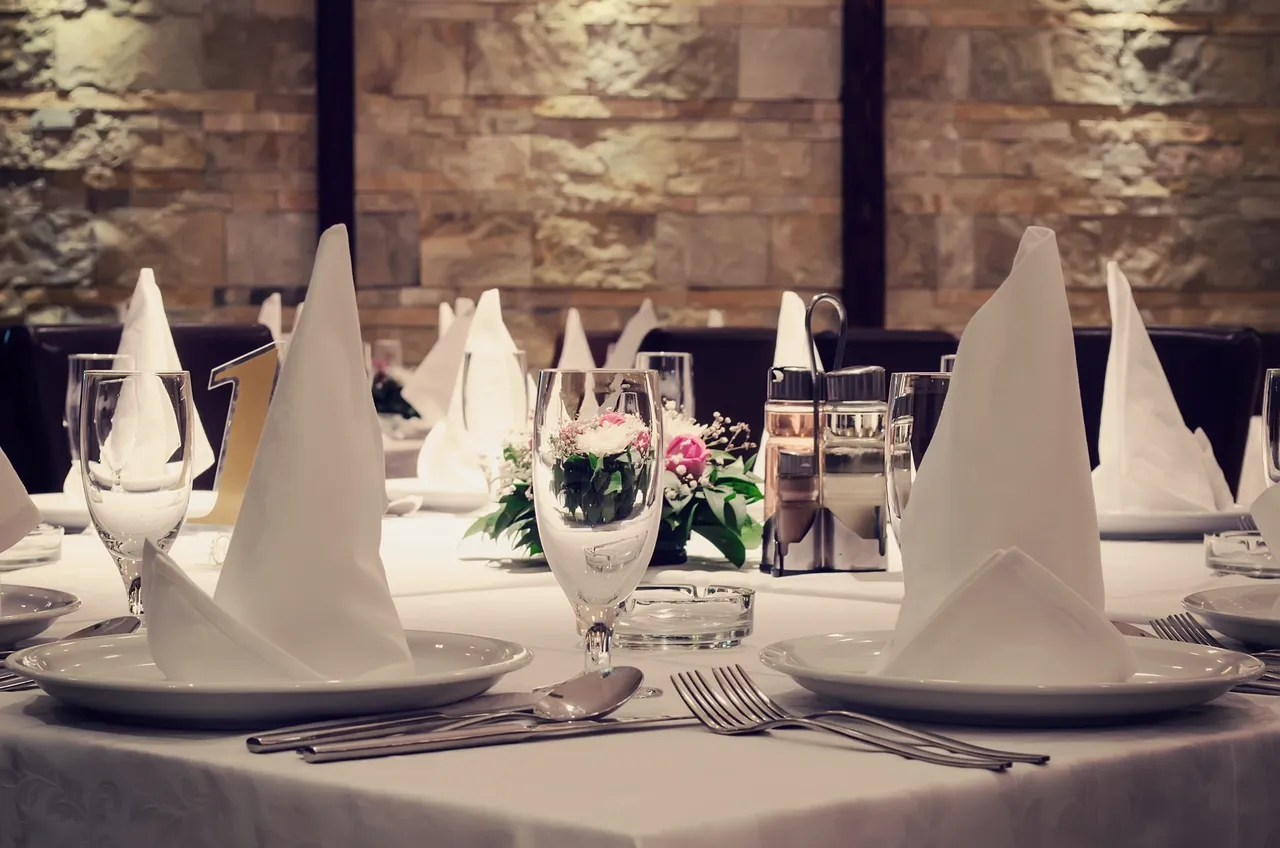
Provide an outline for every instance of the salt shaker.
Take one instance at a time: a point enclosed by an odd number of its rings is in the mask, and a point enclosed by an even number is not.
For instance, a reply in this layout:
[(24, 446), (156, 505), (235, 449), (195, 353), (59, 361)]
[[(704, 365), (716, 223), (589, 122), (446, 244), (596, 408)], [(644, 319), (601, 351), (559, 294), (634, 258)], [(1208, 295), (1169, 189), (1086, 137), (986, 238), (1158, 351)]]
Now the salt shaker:
[(776, 509), (766, 522), (762, 567), (779, 575), (788, 570), (808, 571), (813, 569), (816, 538), (815, 521), (820, 511), (820, 497), (817, 459), (812, 452), (804, 451), (779, 450), (777, 454), (775, 481)]
[(885, 554), (885, 431), (887, 412), (885, 370), (878, 366), (856, 366), (826, 373), (824, 399), (821, 406), (821, 482), (823, 570), (850, 571), (878, 571), (888, 569)]

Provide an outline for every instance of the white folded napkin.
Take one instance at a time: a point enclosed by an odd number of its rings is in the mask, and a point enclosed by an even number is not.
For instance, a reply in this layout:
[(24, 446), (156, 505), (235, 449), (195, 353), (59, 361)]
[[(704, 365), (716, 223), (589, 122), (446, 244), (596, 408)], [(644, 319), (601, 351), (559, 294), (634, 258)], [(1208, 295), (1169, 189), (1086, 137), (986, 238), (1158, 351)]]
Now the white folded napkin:
[(1237, 505), (1247, 506), (1267, 489), (1268, 483), (1264, 460), (1265, 448), (1261, 416), (1251, 416), (1245, 449), (1243, 454), (1236, 499)]
[(626, 370), (634, 368), (636, 356), (646, 336), (660, 325), (651, 299), (646, 298), (640, 307), (624, 327), (617, 341), (608, 352), (604, 368), (610, 370)]
[[(811, 366), (810, 349), (806, 324), (807, 307), (803, 300), (793, 291), (785, 291), (782, 295), (778, 317), (773, 367), (802, 367), (807, 368)], [(763, 460), (768, 439), (767, 433), (761, 432), (759, 436), (759, 446), (754, 467), (757, 473), (763, 474), (764, 470)], [(759, 379), (763, 379), (766, 375), (759, 375)]]
[(479, 458), (501, 456), (503, 444), (510, 435), (525, 426), (529, 401), (527, 375), (520, 370), (514, 356), (517, 348), (503, 321), (499, 290), (491, 289), (482, 293), (465, 339), (465, 352), (471, 354), (471, 367), (474, 373), (466, 387), (473, 393), (471, 408), (483, 410), (483, 414), (470, 421), (464, 419), (463, 375), (459, 373), (454, 383), (446, 416), (427, 436), (418, 459), (418, 476), (434, 487), (462, 492), (485, 491), (488, 486)]
[(402, 387), (402, 395), (417, 411), (429, 427), (434, 427), (442, 421), (447, 413), (454, 388), (461, 374), (466, 341), (473, 317), (473, 309), (455, 311), (446, 304), (442, 304), (441, 318), (445, 315), (443, 309), (448, 309), (451, 317), (446, 323), (448, 329), (442, 329), (437, 342)]
[(718, 309), (712, 309), (708, 311), (706, 327), (711, 328), (719, 328), (725, 326), (725, 317), (723, 311)]
[(578, 309), (570, 307), (567, 313), (564, 330), (562, 351), (557, 364), (557, 369), (580, 370), (594, 370), (596, 367)]
[(1112, 335), (1106, 373), (1098, 446), (1100, 463), (1092, 475), (1097, 508), (1103, 512), (1176, 512), (1225, 510), (1234, 506), (1234, 499), (1207, 438), (1201, 430), (1188, 430), (1133, 298), (1129, 282), (1116, 263), (1108, 263), (1107, 287), (1112, 319)]
[(265, 326), (269, 329), (273, 340), (278, 342), (283, 338), (282, 321), (282, 299), (280, 293), (272, 293), (265, 299), (261, 305), (257, 323)]
[(276, 679), (311, 680), (406, 676), (412, 672), (412, 661), (389, 589), (379, 552), (382, 516), (386, 503), (381, 435), (366, 378), (346, 228), (336, 225), (321, 237), (309, 290), (310, 309), (296, 327), (292, 351), (279, 376), (244, 499), (213, 598), (206, 596), (168, 557), (149, 546), (142, 569), (148, 643), (158, 666), (169, 679), (209, 682), (240, 682)]
[[(114, 422), (109, 445), (130, 441), (131, 465), (138, 469), (150, 465), (160, 470), (182, 442), (169, 400), (160, 386), (136, 381), (124, 390), (135, 393), (121, 399)], [(185, 371), (178, 356), (165, 310), (162, 296), (151, 269), (142, 269), (128, 307), (117, 354), (132, 356), (133, 371)], [(190, 446), (193, 477), (212, 467), (216, 459), (197, 410), (192, 406), (193, 441)], [(70, 470), (64, 482), (64, 493), (75, 495), (84, 492), (77, 463)], [(149, 463), (142, 458), (148, 450), (155, 458)], [(124, 415), (122, 409), (134, 409), (135, 415)]]
[(1056, 239), (1051, 229), (1028, 228), (1009, 277), (972, 319), (963, 333), (947, 399), (902, 517), (902, 554), (905, 594), (892, 643), (875, 669), (884, 675), (1015, 684), (1114, 682), (1129, 678), (1135, 667), (1130, 649), (1102, 613), (1104, 596), (1097, 518), (1093, 500), (1070, 317)]
[(41, 522), (40, 512), (31, 499), (6, 454), (0, 449), (0, 551), (7, 551), (19, 542)]
[(455, 316), (452, 306), (447, 302), (441, 302), (438, 306), (438, 337), (442, 338), (448, 331), (454, 320)]

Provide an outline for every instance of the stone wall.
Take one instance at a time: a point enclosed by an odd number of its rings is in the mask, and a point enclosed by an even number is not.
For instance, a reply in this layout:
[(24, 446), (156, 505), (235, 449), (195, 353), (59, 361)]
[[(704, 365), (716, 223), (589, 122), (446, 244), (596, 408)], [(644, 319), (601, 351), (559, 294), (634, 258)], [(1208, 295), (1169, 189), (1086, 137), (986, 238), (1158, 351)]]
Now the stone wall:
[(1139, 304), (1160, 323), (1280, 325), (1280, 2), (1276, 0), (888, 0), (887, 71), (889, 282), (889, 320), (892, 325), (960, 327), (1007, 272), (1021, 231), (1031, 222), (1056, 228), (1078, 322), (1107, 323), (1104, 265), (1118, 260), (1134, 284)]
[(5, 313), (38, 321), (110, 317), (132, 287), (140, 266), (154, 266), (171, 311), (179, 318), (251, 318), (257, 310), (247, 304), (271, 289), (305, 287), (315, 245), (313, 0), (0, 0), (0, 279)]
[(728, 324), (772, 325), (782, 288), (811, 292), (839, 289), (840, 0), (519, 0), (444, 2), (437, 0), (360, 0), (357, 9), (358, 274), (368, 333), (405, 339), (407, 358), (420, 356), (433, 339), (437, 302), (499, 285), (511, 327), (535, 365), (548, 362), (568, 304), (580, 307), (588, 331), (618, 328), (645, 297), (652, 297), (664, 320), (702, 325), (710, 308), (725, 310)]

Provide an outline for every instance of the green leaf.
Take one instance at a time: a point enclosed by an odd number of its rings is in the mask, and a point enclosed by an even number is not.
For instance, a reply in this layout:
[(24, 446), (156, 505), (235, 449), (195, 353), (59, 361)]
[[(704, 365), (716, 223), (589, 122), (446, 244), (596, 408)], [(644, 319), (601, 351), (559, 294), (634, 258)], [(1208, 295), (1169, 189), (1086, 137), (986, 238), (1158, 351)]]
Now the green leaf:
[(705, 488), (700, 490), (708, 506), (711, 510), (715, 517), (722, 525), (727, 524), (725, 513), (725, 505), (726, 497), (715, 489), (709, 488)]
[(763, 525), (749, 516), (747, 516), (740, 529), (740, 537), (746, 549), (754, 549), (760, 547), (763, 539)]
[(724, 527), (713, 524), (699, 524), (692, 527), (694, 532), (710, 541), (730, 563), (740, 567), (745, 563), (746, 551), (742, 538)]
[(607, 495), (611, 495), (623, 492), (623, 473), (619, 471), (614, 471), (611, 475), (607, 486), (603, 492)]
[(464, 539), (478, 534), (492, 535), (489, 531), (489, 525), (495, 518), (498, 513), (494, 513), (481, 516), (472, 523), (464, 534)]
[(602, 462), (602, 458), (593, 454), (589, 454), (587, 457), (592, 474), (598, 472)]

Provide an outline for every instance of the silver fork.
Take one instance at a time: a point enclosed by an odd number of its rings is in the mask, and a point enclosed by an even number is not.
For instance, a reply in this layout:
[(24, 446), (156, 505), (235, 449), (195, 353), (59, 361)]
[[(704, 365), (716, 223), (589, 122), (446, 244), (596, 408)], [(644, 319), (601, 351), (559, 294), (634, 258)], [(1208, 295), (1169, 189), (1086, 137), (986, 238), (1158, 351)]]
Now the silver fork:
[[(1189, 627), (1179, 614), (1149, 621), (1149, 625), (1160, 638), (1171, 641), (1202, 645), (1219, 648), (1224, 647), (1212, 635), (1189, 616), (1184, 616), (1195, 624), (1194, 628)], [(1254, 694), (1280, 695), (1280, 676), (1266, 671), (1258, 680), (1234, 687), (1233, 691), (1237, 691)]]
[(1239, 517), (1239, 526), (1241, 530), (1256, 532), (1258, 528), (1254, 519), (1250, 513), (1246, 513)]
[(798, 718), (817, 720), (825, 718), (841, 718), (861, 722), (894, 733), (911, 740), (913, 745), (939, 748), (954, 753), (1005, 761), (1039, 764), (1048, 763), (1050, 756), (1005, 751), (967, 743), (957, 739), (912, 728), (869, 715), (843, 710), (825, 710), (802, 715), (788, 710), (768, 696), (752, 679), (740, 664), (729, 667), (716, 668), (711, 671), (722, 688), (763, 715), (771, 719)]
[(671, 677), (674, 688), (697, 719), (712, 732), (723, 735), (737, 735), (757, 733), (784, 727), (798, 727), (832, 732), (882, 752), (894, 753), (907, 759), (947, 766), (1002, 771), (1010, 767), (1011, 762), (940, 753), (896, 742), (858, 730), (803, 718), (772, 719), (739, 704), (727, 696), (719, 686), (713, 686), (701, 672), (678, 672)]

